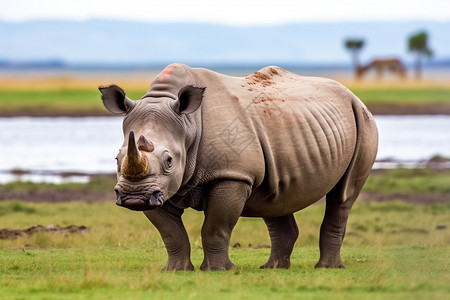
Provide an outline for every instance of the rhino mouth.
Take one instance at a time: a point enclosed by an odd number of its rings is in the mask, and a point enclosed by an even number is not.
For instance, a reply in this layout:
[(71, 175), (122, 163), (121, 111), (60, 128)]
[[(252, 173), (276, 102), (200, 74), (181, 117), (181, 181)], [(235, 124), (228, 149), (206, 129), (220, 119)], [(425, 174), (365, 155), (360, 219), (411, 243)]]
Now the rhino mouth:
[(142, 211), (146, 210), (150, 210), (162, 206), (164, 202), (163, 197), (163, 193), (160, 191), (154, 191), (149, 195), (148, 193), (142, 194), (121, 194), (116, 192), (117, 196), (116, 205), (127, 208), (131, 210)]

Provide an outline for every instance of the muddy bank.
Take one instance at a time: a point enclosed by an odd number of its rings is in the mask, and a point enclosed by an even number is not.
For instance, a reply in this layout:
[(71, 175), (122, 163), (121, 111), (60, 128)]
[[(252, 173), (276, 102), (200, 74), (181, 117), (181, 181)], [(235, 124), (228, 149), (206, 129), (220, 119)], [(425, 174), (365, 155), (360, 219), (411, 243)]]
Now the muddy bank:
[(378, 202), (397, 201), (401, 201), (413, 204), (425, 204), (446, 203), (450, 203), (450, 195), (432, 194), (382, 194), (368, 193), (364, 193), (360, 195), (357, 201), (370, 202)]
[(0, 239), (16, 239), (22, 236), (29, 235), (27, 236), (40, 232), (44, 232), (59, 233), (65, 235), (72, 233), (86, 233), (89, 229), (83, 225), (79, 226), (75, 225), (70, 225), (65, 227), (61, 227), (58, 225), (50, 225), (44, 226), (40, 225), (36, 225), (25, 229), (11, 229), (7, 228), (3, 229), (0, 229)]
[(433, 105), (422, 106), (416, 105), (368, 105), (369, 110), (371, 111), (373, 115), (450, 115), (450, 105), (446, 104), (439, 105), (435, 104)]
[(39, 203), (45, 202), (50, 203), (66, 202), (81, 201), (89, 203), (110, 201), (111, 203), (115, 203), (115, 194), (113, 190), (107, 192), (103, 191), (80, 191), (52, 190), (28, 190), (24, 191), (12, 190), (2, 190), (0, 194), (0, 201), (5, 200), (17, 200), (26, 202)]
[[(391, 105), (368, 105), (369, 110), (371, 111), (373, 115), (450, 115), (450, 104), (417, 105), (397, 105), (393, 104)], [(0, 110), (0, 117), (106, 117), (114, 116), (105, 110), (98, 110), (86, 111), (82, 110), (78, 111), (54, 110), (44, 110), (28, 109), (15, 110)]]
[[(449, 185), (450, 171), (448, 167), (449, 158), (435, 156), (426, 162), (423, 168), (387, 169), (373, 169), (362, 193), (358, 198), (358, 202), (369, 202), (402, 201), (417, 204), (450, 203)], [(117, 181), (115, 174), (100, 174), (94, 175), (90, 174), (90, 180), (86, 183), (64, 183), (60, 184), (40, 183), (21, 181), (0, 185), (0, 201), (13, 200), (35, 203), (57, 203), (78, 201), (90, 203), (101, 202), (108, 202), (114, 205), (117, 198), (113, 189)], [(74, 175), (68, 172), (59, 175)]]

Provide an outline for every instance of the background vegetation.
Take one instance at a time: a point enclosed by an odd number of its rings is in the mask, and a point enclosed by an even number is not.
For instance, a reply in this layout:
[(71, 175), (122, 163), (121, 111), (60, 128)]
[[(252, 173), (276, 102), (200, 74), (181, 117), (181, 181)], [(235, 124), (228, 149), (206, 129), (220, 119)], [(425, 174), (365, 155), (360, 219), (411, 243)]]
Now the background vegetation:
[[(101, 94), (96, 88), (101, 80), (93, 81), (81, 81), (75, 78), (66, 78), (62, 83), (59, 79), (51, 78), (33, 82), (11, 80), (0, 82), (0, 95), (1, 115), (81, 115), (110, 115), (104, 108), (100, 100)], [(450, 112), (450, 86), (445, 83), (431, 83), (423, 82), (419, 83), (403, 82), (369, 82), (354, 82), (344, 83), (371, 109), (376, 113), (389, 113), (394, 108), (402, 108), (405, 114), (409, 111), (417, 113), (417, 108), (426, 109), (435, 106), (446, 109)], [(115, 82), (125, 89), (128, 97), (132, 99), (140, 99), (147, 90), (150, 82), (142, 80), (132, 82), (125, 80), (119, 80)]]

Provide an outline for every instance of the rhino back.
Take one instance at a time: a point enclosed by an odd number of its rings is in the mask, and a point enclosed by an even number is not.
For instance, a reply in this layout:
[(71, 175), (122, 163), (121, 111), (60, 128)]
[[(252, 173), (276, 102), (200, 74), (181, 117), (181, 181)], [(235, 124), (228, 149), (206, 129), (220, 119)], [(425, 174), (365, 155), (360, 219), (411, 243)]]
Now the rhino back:
[(331, 190), (345, 172), (351, 160), (355, 146), (357, 132), (352, 107), (352, 101), (359, 101), (349, 90), (332, 80), (299, 76), (276, 67), (267, 67), (251, 75), (244, 77), (234, 77), (226, 76), (202, 69), (197, 71), (198, 77), (206, 87), (205, 97), (202, 107), (203, 130), (197, 163), (203, 181), (228, 179), (248, 182), (252, 187), (252, 193), (244, 210), (244, 215), (253, 216), (268, 216), (285, 215), (303, 208), (318, 200)]

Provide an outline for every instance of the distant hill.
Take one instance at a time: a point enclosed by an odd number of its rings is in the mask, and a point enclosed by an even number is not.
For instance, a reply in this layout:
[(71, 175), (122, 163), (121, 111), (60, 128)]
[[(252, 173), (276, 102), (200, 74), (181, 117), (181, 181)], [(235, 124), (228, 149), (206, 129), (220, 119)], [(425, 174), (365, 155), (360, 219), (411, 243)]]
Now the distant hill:
[(365, 38), (366, 44), (361, 54), (361, 61), (366, 62), (375, 57), (386, 56), (397, 56), (406, 62), (413, 60), (413, 56), (407, 52), (407, 36), (419, 30), (426, 30), (430, 36), (430, 45), (434, 52), (434, 61), (450, 60), (450, 22), (390, 22), (300, 23), (278, 26), (237, 27), (199, 23), (150, 23), (104, 20), (92, 20), (84, 22), (64, 21), (37, 21), (21, 23), (10, 23), (0, 22), (0, 60), (3, 65), (20, 64), (24, 62), (49, 62), (61, 66), (65, 63), (72, 65), (81, 64), (107, 65), (112, 64), (120, 66), (132, 64), (161, 65), (172, 62), (181, 62), (198, 65), (223, 64), (313, 64), (317, 65), (334, 64), (349, 65), (350, 56), (343, 46), (344, 39), (350, 37)]

